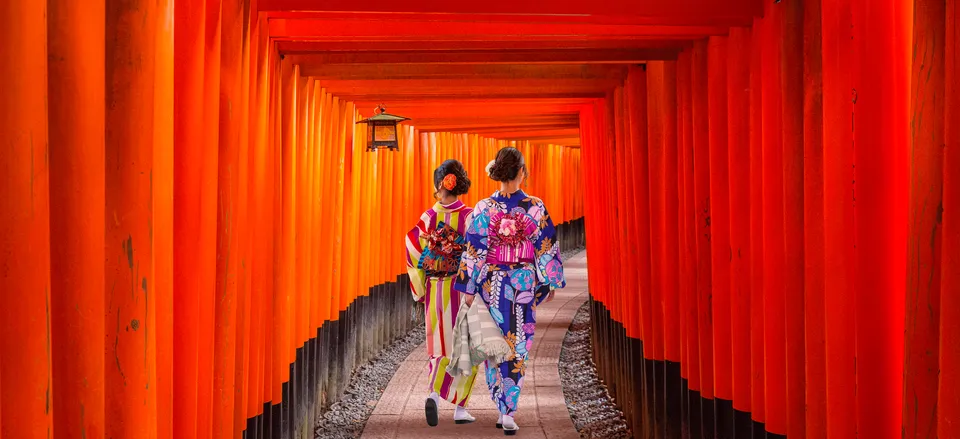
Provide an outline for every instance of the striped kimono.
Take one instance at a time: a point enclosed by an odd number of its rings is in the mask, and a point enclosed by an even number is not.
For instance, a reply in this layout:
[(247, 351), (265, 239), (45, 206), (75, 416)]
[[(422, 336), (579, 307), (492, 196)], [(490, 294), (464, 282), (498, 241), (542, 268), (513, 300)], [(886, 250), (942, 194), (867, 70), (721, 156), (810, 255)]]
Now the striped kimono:
[(566, 285), (554, 225), (541, 200), (519, 191), (508, 196), (498, 192), (475, 207), (465, 235), (466, 244), (455, 288), (467, 294), (478, 294), (489, 307), (491, 317), (497, 324), (512, 349), (511, 358), (500, 364), (486, 364), (486, 378), (491, 397), (502, 414), (512, 416), (517, 411), (529, 353), (532, 347), (536, 320), (536, 306), (547, 298), (552, 288), (562, 288)]
[(416, 226), (406, 235), (407, 267), (414, 300), (425, 303), (426, 341), (428, 357), (429, 391), (438, 393), (443, 399), (463, 407), (467, 405), (476, 376), (476, 368), (468, 375), (452, 376), (446, 372), (453, 348), (453, 325), (461, 304), (460, 294), (453, 291), (453, 285), (460, 262), (464, 241), (463, 235), (469, 220), (471, 209), (459, 200), (449, 205), (435, 204), (432, 208), (424, 212)]

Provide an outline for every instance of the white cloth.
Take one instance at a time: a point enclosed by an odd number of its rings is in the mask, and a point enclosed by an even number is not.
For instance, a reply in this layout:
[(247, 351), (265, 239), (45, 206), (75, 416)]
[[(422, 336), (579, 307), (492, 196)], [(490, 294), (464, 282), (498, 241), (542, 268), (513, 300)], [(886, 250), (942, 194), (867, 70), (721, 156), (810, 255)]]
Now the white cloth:
[(469, 375), (474, 367), (485, 361), (489, 361), (494, 364), (499, 364), (513, 356), (514, 352), (505, 339), (500, 329), (489, 313), (489, 309), (485, 303), (477, 297), (471, 306), (461, 306), (454, 325), (454, 344), (447, 371), (451, 376), (462, 375)]

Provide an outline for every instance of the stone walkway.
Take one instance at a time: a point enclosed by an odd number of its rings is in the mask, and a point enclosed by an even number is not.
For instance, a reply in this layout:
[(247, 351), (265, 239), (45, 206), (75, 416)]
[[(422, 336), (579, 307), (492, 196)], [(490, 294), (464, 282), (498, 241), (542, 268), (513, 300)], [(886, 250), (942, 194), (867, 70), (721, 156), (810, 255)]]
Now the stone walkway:
[[(560, 382), (558, 363), (563, 339), (578, 309), (588, 298), (587, 289), (586, 253), (582, 252), (565, 261), (566, 289), (557, 290), (554, 300), (539, 307), (537, 311), (537, 324), (532, 359), (532, 367), (528, 366), (527, 373), (516, 419), (521, 429), (517, 437), (528, 438), (573, 439), (579, 438), (566, 406)], [(425, 346), (421, 345), (401, 365), (386, 389), (367, 423), (362, 437), (372, 439), (391, 438), (504, 438), (502, 431), (495, 428), (498, 412), (488, 393), (481, 366), (468, 409), (478, 419), (474, 424), (455, 425), (453, 421), (453, 405), (445, 402), (441, 404), (439, 427), (428, 427), (424, 415), (424, 401), (427, 395), (426, 365), (427, 361)]]

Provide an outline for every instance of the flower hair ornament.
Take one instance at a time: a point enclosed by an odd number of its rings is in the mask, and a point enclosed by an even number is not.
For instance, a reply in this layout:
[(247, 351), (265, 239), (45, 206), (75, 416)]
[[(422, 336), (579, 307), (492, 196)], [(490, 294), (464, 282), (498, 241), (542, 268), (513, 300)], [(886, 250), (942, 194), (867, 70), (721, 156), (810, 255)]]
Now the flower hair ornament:
[(492, 160), (486, 165), (485, 170), (488, 176), (492, 176), (491, 173), (493, 167), (495, 163), (495, 160)]
[(457, 177), (453, 174), (447, 174), (442, 181), (442, 187), (449, 191), (453, 190), (456, 186), (457, 182)]

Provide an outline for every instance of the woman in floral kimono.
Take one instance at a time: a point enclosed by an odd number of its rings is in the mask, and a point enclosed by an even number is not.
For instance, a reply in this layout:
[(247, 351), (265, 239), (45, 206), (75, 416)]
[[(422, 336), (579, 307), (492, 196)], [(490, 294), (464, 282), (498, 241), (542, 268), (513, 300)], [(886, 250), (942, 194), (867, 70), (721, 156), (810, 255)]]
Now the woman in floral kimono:
[(466, 234), (466, 245), (455, 288), (465, 294), (464, 300), (469, 306), (478, 292), (489, 308), (490, 313), (513, 349), (513, 359), (498, 365), (486, 364), (486, 379), (491, 395), (501, 414), (498, 427), (503, 428), (506, 435), (515, 435), (519, 429), (514, 420), (534, 335), (536, 306), (545, 300), (552, 300), (555, 288), (564, 288), (565, 282), (555, 227), (541, 200), (524, 193), (519, 187), (528, 175), (522, 154), (515, 148), (501, 149), (496, 158), (488, 167), (489, 177), (501, 183), (501, 189), (475, 206)]
[(465, 242), (463, 235), (469, 220), (470, 208), (457, 198), (467, 193), (471, 183), (462, 164), (455, 160), (446, 160), (434, 171), (435, 197), (438, 201), (434, 206), (422, 214), (418, 223), (406, 236), (407, 268), (414, 300), (425, 303), (426, 343), (429, 358), (428, 369), (430, 394), (425, 403), (425, 410), (428, 426), (438, 425), (438, 409), (440, 397), (457, 405), (453, 418), (457, 424), (469, 423), (476, 420), (465, 410), (476, 376), (476, 367), (469, 376), (451, 376), (446, 371), (453, 346), (453, 325), (461, 304), (460, 294), (451, 294)]

